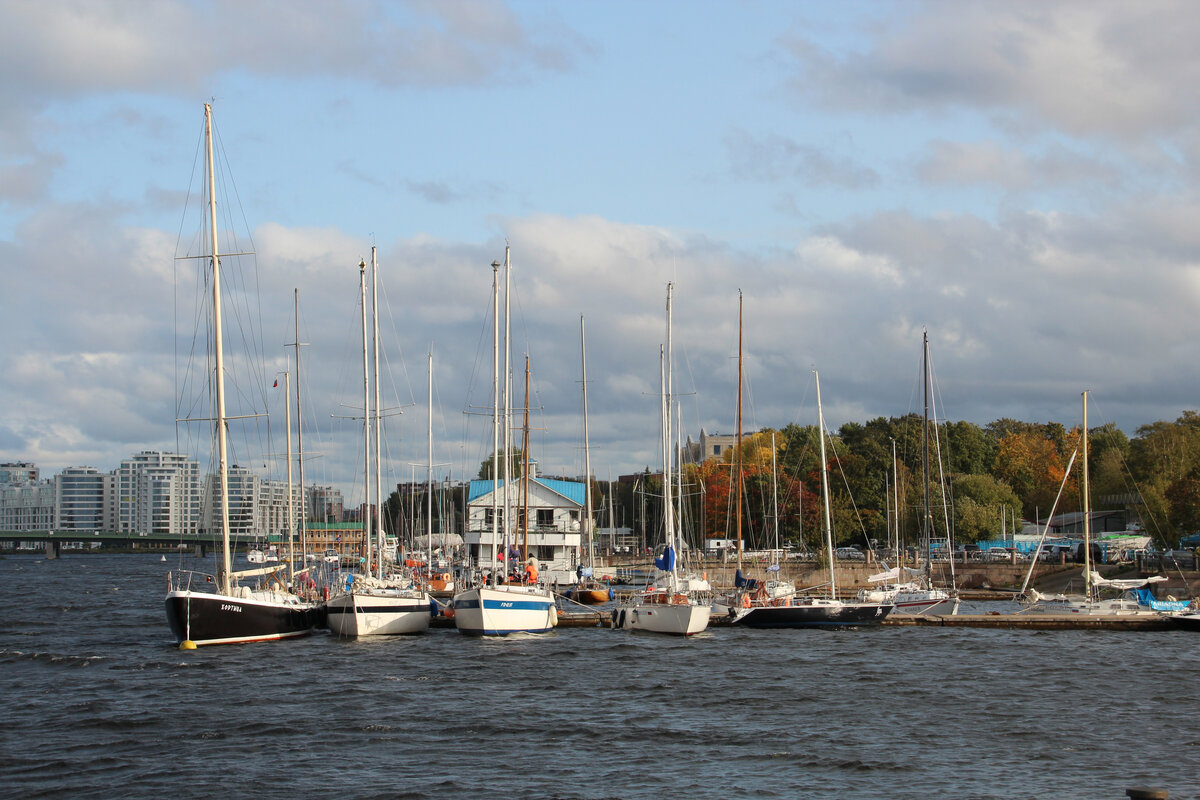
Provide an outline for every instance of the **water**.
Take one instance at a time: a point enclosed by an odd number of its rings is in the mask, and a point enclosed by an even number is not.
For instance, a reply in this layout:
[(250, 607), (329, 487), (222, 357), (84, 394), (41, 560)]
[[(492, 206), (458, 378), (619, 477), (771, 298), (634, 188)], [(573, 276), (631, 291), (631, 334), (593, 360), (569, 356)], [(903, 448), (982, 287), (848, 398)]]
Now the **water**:
[(1200, 796), (1200, 728), (1194, 667), (1200, 639), (1190, 632), (1057, 632), (916, 628), (845, 631), (759, 631), (720, 627), (688, 640), (599, 629), (563, 629), (548, 635), (478, 640), (447, 630), (383, 641), (341, 641), (324, 634), (294, 641), (178, 651), (167, 628), (163, 606), (167, 567), (157, 556), (69, 555), (55, 562), (24, 555), (0, 559), (0, 578), (7, 589), (0, 611), (0, 663), (6, 686), (0, 700), (0, 797), (281, 797), (480, 798), (630, 799), (676, 797), (833, 798), (1123, 798), (1127, 786), (1168, 787), (1172, 798)]

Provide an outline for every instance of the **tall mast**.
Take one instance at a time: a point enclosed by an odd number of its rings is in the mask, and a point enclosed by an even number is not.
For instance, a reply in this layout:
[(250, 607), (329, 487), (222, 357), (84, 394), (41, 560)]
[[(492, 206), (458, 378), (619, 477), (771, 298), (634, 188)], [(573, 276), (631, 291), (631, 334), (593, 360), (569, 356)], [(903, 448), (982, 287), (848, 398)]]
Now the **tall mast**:
[(489, 567), (493, 585), (495, 585), (496, 566), (498, 558), (497, 547), (499, 540), (499, 514), (500, 510), (499, 493), (500, 468), (499, 464), (500, 452), (499, 434), (500, 416), (500, 400), (499, 387), (500, 383), (499, 360), (499, 285), (498, 276), (499, 262), (494, 260), (491, 265), (493, 269), (493, 420), (493, 453), (492, 476), (493, 489), (491, 506), (492, 512), (492, 548)]
[(928, 336), (927, 331), (923, 331), (923, 378), (924, 420), (922, 430), (922, 464), (923, 486), (923, 523), (922, 527), (925, 551), (925, 562), (924, 569), (927, 580), (931, 579), (931, 540), (933, 532), (933, 522), (931, 506), (930, 485), (929, 428), (929, 382), (928, 359)]
[(1090, 519), (1090, 497), (1088, 455), (1088, 428), (1087, 407), (1088, 391), (1083, 391), (1082, 396), (1082, 435), (1081, 444), (1083, 486), (1082, 499), (1084, 526), (1084, 562), (1085, 596), (1091, 601), (1092, 593), (1090, 537), (1091, 532)]
[(291, 435), (290, 371), (284, 371), (285, 383), (285, 423), (287, 487), (288, 494), (287, 509), (288, 551), (289, 584), (294, 582), (295, 564), (294, 539), (294, 527), (295, 521), (294, 504)]
[(298, 287), (294, 292), (295, 339), (293, 344), (295, 351), (297, 381), (295, 389), (297, 425), (297, 458), (298, 474), (301, 497), (301, 511), (299, 516), (302, 559), (306, 563), (308, 552), (307, 529), (307, 507), (304, 471), (303, 424), (302, 420), (300, 380), (300, 352), (301, 343), (299, 334)]
[(816, 397), (818, 412), (818, 430), (820, 445), (821, 469), (821, 483), (823, 503), (823, 521), (825, 532), (830, 577), (829, 584), (830, 598), (836, 600), (836, 580), (834, 570), (834, 562), (828, 479), (828, 464), (826, 455), (825, 436), (825, 429), (821, 401), (819, 379), (819, 375), (814, 369), (814, 375), (816, 383)]
[[(773, 519), (774, 541), (774, 547), (776, 551), (780, 551), (779, 532), (778, 499), (777, 484), (777, 464), (776, 441), (775, 433), (772, 431), (772, 504), (773, 508), (772, 513)], [(776, 559), (780, 557), (781, 553), (776, 555)]]
[(364, 499), (362, 519), (363, 523), (364, 543), (366, 551), (365, 574), (370, 575), (372, 571), (371, 545), (372, 541), (371, 514), (371, 415), (368, 355), (367, 301), (365, 279), (366, 264), (360, 259), (360, 288), (362, 312), (362, 359), (364, 403)]
[(742, 439), (742, 421), (743, 339), (742, 294), (739, 289), (738, 328), (738, 364), (737, 387), (736, 426), (736, 456), (735, 460), (736, 506), (737, 568), (742, 569), (743, 544), (742, 539), (743, 470)]
[(223, 558), (223, 569), (221, 575), (222, 594), (230, 595), (232, 590), (228, 485), (227, 422), (226, 418), (219, 261), (215, 191), (215, 178), (211, 113), (211, 104), (205, 103), (205, 131), (208, 173), (213, 311), (215, 384), (217, 409), (216, 422), (218, 445), (218, 460)]
[(381, 419), (379, 361), (379, 325), (378, 286), (377, 275), (378, 271), (376, 246), (372, 246), (372, 301), (373, 333), (373, 370), (375, 390), (374, 395), (374, 432), (375, 436), (374, 449), (375, 460), (376, 518), (376, 572), (379, 579), (383, 579), (383, 553), (384, 549), (381, 471)]
[(671, 438), (671, 406), (673, 393), (672, 370), (673, 349), (672, 340), (672, 329), (673, 323), (672, 314), (673, 282), (667, 284), (667, 299), (666, 306), (667, 328), (664, 367), (663, 455), (664, 461), (664, 501), (666, 536), (669, 544), (675, 553), (672, 559), (672, 589), (675, 585), (677, 556), (674, 501), (673, 496), (674, 478), (672, 470), (672, 460), (669, 453)]
[(427, 443), (427, 555), (426, 560), (428, 581), (432, 579), (433, 569), (432, 555), (433, 519), (433, 419), (433, 355), (431, 350), (428, 354), (427, 372), (428, 376), (428, 420)]
[(515, 531), (511, 524), (511, 498), (509, 488), (511, 477), (511, 406), (510, 383), (511, 376), (510, 357), (510, 308), (511, 272), (510, 249), (506, 243), (505, 272), (505, 293), (504, 304), (505, 308), (504, 333), (503, 432), (504, 462), (503, 466), (504, 488), (504, 558), (503, 562), (507, 573), (511, 567), (509, 563), (510, 531)]
[(584, 315), (581, 315), (580, 324), (583, 419), (583, 425), (585, 470), (585, 505), (584, 518), (581, 531), (587, 542), (587, 559), (589, 567), (593, 565), (594, 556), (593, 549), (593, 508), (590, 461), (587, 386), (586, 344)]
[(899, 480), (898, 473), (898, 467), (896, 455), (896, 442), (893, 437), (892, 442), (893, 468), (893, 505), (895, 520), (894, 519), (895, 548), (898, 563), (901, 559), (900, 532)]
[(528, 354), (525, 354), (525, 395), (523, 414), (522, 439), (522, 474), (521, 478), (522, 526), (522, 564), (528, 561), (529, 501), (529, 386), (530, 371)]

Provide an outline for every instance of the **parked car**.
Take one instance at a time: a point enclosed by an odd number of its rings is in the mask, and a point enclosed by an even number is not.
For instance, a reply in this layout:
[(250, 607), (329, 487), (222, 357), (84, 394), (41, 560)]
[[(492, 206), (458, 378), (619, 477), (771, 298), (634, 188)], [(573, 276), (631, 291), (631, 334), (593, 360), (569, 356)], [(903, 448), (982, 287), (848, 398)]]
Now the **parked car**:
[(992, 548), (986, 551), (984, 558), (985, 561), (1011, 561), (1011, 553), (1007, 549), (999, 548)]
[(840, 560), (852, 560), (861, 561), (866, 559), (865, 554), (861, 551), (854, 547), (840, 547), (835, 550), (835, 557)]

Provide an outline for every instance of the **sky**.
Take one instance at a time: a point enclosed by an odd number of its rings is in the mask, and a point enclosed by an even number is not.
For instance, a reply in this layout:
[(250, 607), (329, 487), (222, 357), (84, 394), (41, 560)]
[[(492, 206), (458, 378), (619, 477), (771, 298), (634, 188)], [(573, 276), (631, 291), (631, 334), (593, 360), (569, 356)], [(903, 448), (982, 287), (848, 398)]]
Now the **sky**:
[(175, 423), (195, 414), (186, 363), (193, 334), (185, 297), (199, 281), (194, 232), (204, 103), (212, 101), (219, 148), (233, 182), (219, 202), (255, 254), (245, 318), (262, 343), (259, 360), (232, 359), (246, 373), (230, 413), (271, 415), (235, 424), (253, 429), (233, 459), (272, 477), (282, 477), (283, 392), (268, 387), (290, 365), (298, 295), (306, 481), (340, 486), (352, 502), (363, 486), (361, 336), (358, 263), (378, 250), (386, 482), (424, 477), (427, 459), (426, 353), (433, 353), (435, 474), (471, 478), (491, 450), (492, 266), (511, 246), (513, 406), (523, 407), (523, 355), (531, 359), (531, 450), (545, 474), (583, 473), (580, 316), (586, 321), (590, 464), (601, 479), (661, 465), (659, 377), (667, 282), (674, 282), (674, 377), (683, 437), (736, 430), (739, 290), (744, 302), (745, 429), (816, 423), (813, 370), (818, 370), (827, 426), (921, 411), (921, 331), (928, 330), (939, 418), (986, 424), (999, 418), (1078, 425), (1083, 390), (1090, 390), (1089, 424), (1113, 423), (1127, 432), (1197, 407), (1196, 353), (1200, 330), (1200, 229), (1195, 181), (1200, 147), (1200, 5), (1188, 2), (598, 2), (319, 2), (2, 0), (0, 17), (0, 461), (34, 461), (47, 476), (71, 465), (110, 469), (141, 449), (183, 450), (209, 464), (205, 425)]

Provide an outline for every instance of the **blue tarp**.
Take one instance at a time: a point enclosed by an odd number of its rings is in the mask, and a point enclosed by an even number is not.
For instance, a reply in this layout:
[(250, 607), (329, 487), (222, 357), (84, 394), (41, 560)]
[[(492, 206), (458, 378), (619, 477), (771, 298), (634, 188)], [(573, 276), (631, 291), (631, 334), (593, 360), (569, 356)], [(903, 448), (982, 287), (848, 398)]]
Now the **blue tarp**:
[(673, 570), (675, 561), (675, 554), (672, 547), (666, 546), (661, 557), (655, 558), (655, 566), (661, 571), (668, 572)]

